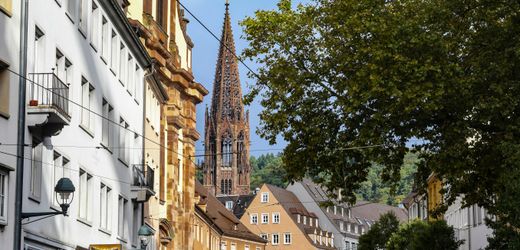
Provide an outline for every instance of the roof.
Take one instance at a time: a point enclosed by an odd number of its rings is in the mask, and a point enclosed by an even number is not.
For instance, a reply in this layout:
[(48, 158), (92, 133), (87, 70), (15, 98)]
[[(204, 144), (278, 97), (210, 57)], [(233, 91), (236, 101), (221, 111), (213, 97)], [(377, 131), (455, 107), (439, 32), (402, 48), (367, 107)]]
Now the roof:
[[(335, 206), (342, 208), (347, 210), (343, 215), (339, 212), (334, 213), (334, 209), (321, 208), (323, 212), (340, 232), (339, 222), (343, 221), (365, 227), (367, 229), (375, 222), (379, 220), (380, 216), (389, 212), (394, 212), (399, 221), (406, 222), (408, 217), (405, 209), (384, 204), (365, 201), (359, 201), (352, 205), (336, 200), (334, 200), (328, 197), (326, 189), (315, 183), (311, 180), (305, 177), (300, 183), (309, 194), (314, 201), (319, 204), (323, 202), (332, 200)], [(350, 217), (348, 214), (348, 209), (350, 209)]]
[(248, 206), (250, 205), (255, 196), (254, 194), (249, 194), (245, 195), (234, 195), (218, 196), (216, 197), (224, 206), (228, 200), (233, 202), (233, 207), (232, 211), (235, 216), (240, 219), (243, 215)]
[[(292, 192), (282, 188), (272, 185), (268, 184), (264, 184), (269, 190), (277, 200), (279, 205), (283, 207), (289, 215), (293, 215), (298, 214), (303, 215), (314, 218), (318, 218), (314, 213), (310, 213), (303, 205), (297, 197)], [(335, 249), (332, 247), (323, 245), (312, 242), (314, 241), (307, 234), (315, 232), (324, 236), (327, 235), (330, 237), (331, 233), (324, 230), (319, 227), (320, 226), (315, 224), (311, 227), (309, 224), (297, 223), (295, 220), (294, 224), (295, 223), (302, 232), (304, 232), (306, 237), (311, 244), (320, 249)], [(290, 216), (292, 217), (294, 221), (294, 217)]]
[(200, 182), (196, 181), (195, 192), (201, 197), (199, 205), (205, 205), (207, 206), (205, 210), (201, 209), (196, 210), (197, 212), (202, 213), (208, 218), (210, 218), (218, 228), (222, 231), (222, 235), (231, 237), (253, 241), (261, 243), (266, 243), (266, 240), (251, 232), (242, 224), (238, 218), (233, 215), (230, 211), (228, 211), (222, 203), (205, 189)]

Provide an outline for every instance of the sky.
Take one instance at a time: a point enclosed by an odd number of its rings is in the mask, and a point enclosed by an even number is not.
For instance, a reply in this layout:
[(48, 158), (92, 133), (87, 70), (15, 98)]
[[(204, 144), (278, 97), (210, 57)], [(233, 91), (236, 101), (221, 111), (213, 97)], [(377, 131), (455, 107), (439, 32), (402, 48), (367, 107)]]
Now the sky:
[[(204, 98), (204, 102), (197, 106), (197, 129), (201, 135), (201, 139), (197, 143), (196, 150), (196, 154), (200, 155), (204, 154), (203, 150), (204, 132), (204, 120), (205, 108), (210, 105), (213, 88), (213, 83), (219, 46), (219, 42), (194, 19), (187, 11), (185, 15), (190, 21), (188, 28), (188, 33), (196, 46), (193, 49), (193, 72), (196, 80), (211, 92)], [(238, 22), (242, 20), (247, 16), (252, 16), (256, 10), (276, 9), (277, 0), (230, 0), (230, 11), (232, 26), (238, 56), (243, 49), (247, 47), (247, 41), (241, 39), (243, 32)], [(220, 38), (223, 24), (225, 9), (225, 0), (181, 0), (181, 3), (214, 33)], [(280, 153), (287, 143), (279, 139), (276, 145), (271, 145), (256, 134), (256, 130), (260, 123), (258, 115), (262, 109), (258, 98), (249, 106), (244, 107), (250, 110), (250, 152), (252, 156), (257, 156), (268, 153)], [(249, 93), (248, 85), (254, 85), (256, 80), (247, 78), (247, 69), (240, 63), (239, 68), (243, 94)], [(250, 68), (256, 70), (258, 66), (253, 63), (247, 63)], [(298, 3), (306, 0), (292, 1)], [(203, 160), (200, 156), (197, 160)]]

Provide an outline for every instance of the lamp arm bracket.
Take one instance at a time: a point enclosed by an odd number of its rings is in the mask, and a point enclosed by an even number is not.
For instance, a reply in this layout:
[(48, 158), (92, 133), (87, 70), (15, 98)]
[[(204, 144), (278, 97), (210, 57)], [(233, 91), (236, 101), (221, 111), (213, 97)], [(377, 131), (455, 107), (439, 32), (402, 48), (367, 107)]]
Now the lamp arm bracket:
[(51, 215), (66, 215), (66, 212), (61, 211), (59, 212), (42, 212), (24, 213), (22, 211), (21, 216), (21, 218), (24, 219), (34, 217), (44, 216)]

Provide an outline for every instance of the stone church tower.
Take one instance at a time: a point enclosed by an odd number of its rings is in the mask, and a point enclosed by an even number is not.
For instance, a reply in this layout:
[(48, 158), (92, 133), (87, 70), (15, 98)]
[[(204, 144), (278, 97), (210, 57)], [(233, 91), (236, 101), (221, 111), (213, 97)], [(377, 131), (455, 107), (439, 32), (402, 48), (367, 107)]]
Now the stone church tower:
[(244, 106), (242, 100), (242, 94), (238, 68), (238, 62), (235, 56), (235, 47), (229, 12), (229, 3), (226, 3), (226, 9), (220, 47), (217, 61), (212, 100), (211, 109), (206, 109), (205, 122), (205, 157), (203, 171), (204, 178), (203, 183), (206, 188), (215, 195), (237, 195), (248, 194), (250, 190), (249, 133), (249, 113), (244, 111)]

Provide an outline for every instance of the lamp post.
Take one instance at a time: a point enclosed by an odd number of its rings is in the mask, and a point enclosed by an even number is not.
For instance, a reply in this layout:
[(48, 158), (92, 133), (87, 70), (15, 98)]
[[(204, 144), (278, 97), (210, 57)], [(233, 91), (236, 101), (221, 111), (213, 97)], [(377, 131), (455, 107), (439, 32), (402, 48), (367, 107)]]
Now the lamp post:
[(146, 224), (145, 224), (141, 226), (138, 231), (138, 235), (141, 243), (141, 249), (144, 250), (145, 250), (153, 237), (152, 236), (154, 235), (154, 231)]
[(67, 216), (67, 212), (70, 205), (74, 197), (75, 188), (72, 182), (69, 178), (61, 178), (56, 185), (54, 190), (56, 193), (56, 199), (62, 210), (63, 211), (47, 212), (40, 212), (26, 213), (22, 212), (21, 215), (22, 219), (33, 217), (51, 215), (58, 215), (63, 214), (61, 215)]

